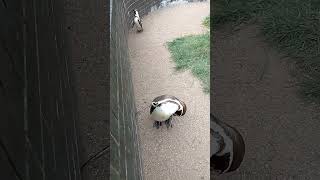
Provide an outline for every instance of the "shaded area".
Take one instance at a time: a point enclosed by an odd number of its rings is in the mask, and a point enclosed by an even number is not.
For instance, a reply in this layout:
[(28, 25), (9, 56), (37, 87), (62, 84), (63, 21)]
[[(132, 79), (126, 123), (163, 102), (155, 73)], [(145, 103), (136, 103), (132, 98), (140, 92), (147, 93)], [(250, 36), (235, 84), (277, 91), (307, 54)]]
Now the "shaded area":
[(66, 34), (64, 1), (54, 1), (45, 0), (40, 2), (28, 1), (3, 0), (0, 4), (1, 31), (0, 38), (0, 115), (1, 122), (0, 129), (0, 165), (1, 169), (0, 176), (3, 179), (80, 179), (78, 148), (78, 140), (76, 124), (77, 118), (76, 97), (74, 96), (73, 81), (69, 59), (70, 49), (67, 43), (68, 39)]
[(219, 29), (214, 32), (214, 42), (212, 48), (212, 64), (211, 71), (212, 79), (211, 103), (212, 101), (211, 111), (213, 112), (225, 122), (237, 128), (245, 138), (246, 148), (246, 153), (242, 164), (237, 172), (219, 176), (215, 179), (290, 179), (318, 179), (320, 170), (319, 145), (318, 141), (320, 137), (319, 129), (320, 107), (314, 104), (310, 104), (305, 102), (297, 96), (297, 81), (289, 75), (290, 71), (295, 70), (294, 66), (287, 63), (291, 59), (283, 58), (274, 50), (265, 44), (259, 34), (259, 28), (251, 23), (250, 25), (238, 27), (238, 31), (233, 32), (231, 26), (225, 26)]
[(320, 53), (319, 49), (320, 41), (320, 20), (319, 22), (320, 16), (319, 12), (320, 8), (320, 3), (316, 0), (294, 0), (296, 1), (286, 0), (279, 1), (275, 0), (266, 0), (262, 1), (252, 0), (231, 0), (227, 1), (223, 0), (215, 0), (213, 3), (214, 11), (212, 21), (215, 28), (228, 23), (232, 23), (236, 25), (247, 22), (249, 20), (256, 20), (264, 36), (272, 46), (276, 48), (291, 58), (291, 62), (296, 64), (298, 68), (296, 74), (299, 79), (299, 93), (312, 102), (320, 103), (320, 75), (319, 71), (320, 67)]
[(84, 180), (96, 180), (105, 179), (110, 176), (109, 167), (109, 163), (110, 157), (108, 149), (109, 145), (109, 116), (108, 112), (109, 104), (109, 64), (108, 60), (109, 48), (109, 35), (107, 27), (109, 27), (109, 14), (107, 13), (109, 10), (108, 2), (101, 0), (95, 1), (77, 0), (63, 2), (65, 6), (66, 32), (68, 36), (65, 42), (70, 49), (69, 63), (71, 64), (74, 81), (75, 95), (77, 102), (78, 114), (78, 134), (80, 139), (79, 148), (80, 161), (79, 162), (79, 169)]

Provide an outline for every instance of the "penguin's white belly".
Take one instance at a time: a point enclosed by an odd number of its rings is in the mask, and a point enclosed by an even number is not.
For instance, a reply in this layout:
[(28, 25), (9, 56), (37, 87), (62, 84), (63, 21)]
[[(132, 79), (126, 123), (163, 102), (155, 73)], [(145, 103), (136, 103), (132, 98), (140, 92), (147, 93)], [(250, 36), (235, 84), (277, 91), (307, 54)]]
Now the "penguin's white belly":
[(178, 105), (170, 103), (166, 103), (168, 104), (164, 104), (159, 107), (155, 108), (151, 115), (153, 120), (158, 121), (165, 121), (169, 119), (171, 115), (172, 116), (178, 109)]
[(156, 121), (161, 121), (159, 122), (165, 121), (170, 118), (171, 115), (163, 111), (157, 109), (156, 108), (152, 114), (152, 119)]
[(141, 27), (139, 23), (139, 19), (140, 18), (136, 17), (134, 18), (134, 22), (137, 28), (138, 27), (140, 30), (141, 28)]

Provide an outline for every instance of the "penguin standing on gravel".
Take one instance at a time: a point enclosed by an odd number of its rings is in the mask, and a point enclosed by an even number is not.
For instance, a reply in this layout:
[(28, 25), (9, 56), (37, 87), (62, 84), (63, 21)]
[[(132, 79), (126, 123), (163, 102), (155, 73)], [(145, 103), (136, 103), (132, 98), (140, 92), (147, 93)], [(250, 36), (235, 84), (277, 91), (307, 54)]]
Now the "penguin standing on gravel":
[(210, 136), (211, 134), (210, 141), (210, 167), (211, 171), (221, 174), (233, 171), (239, 168), (243, 160), (245, 152), (245, 144), (243, 138), (239, 132), (233, 127), (223, 122), (218, 119), (212, 114), (210, 114)]
[(183, 116), (186, 112), (187, 108), (185, 103), (177, 98), (173, 96), (167, 95), (163, 95), (157, 97), (152, 101), (150, 111), (151, 118), (155, 121), (154, 123), (154, 127), (158, 128), (157, 129), (161, 126), (163, 121), (166, 124), (167, 128), (172, 127), (172, 122), (171, 124), (172, 116)]
[(134, 14), (134, 18), (132, 23), (132, 27), (133, 29), (134, 25), (137, 27), (137, 31), (139, 32), (143, 31), (143, 28), (141, 20), (138, 12), (137, 9), (135, 9), (133, 10)]

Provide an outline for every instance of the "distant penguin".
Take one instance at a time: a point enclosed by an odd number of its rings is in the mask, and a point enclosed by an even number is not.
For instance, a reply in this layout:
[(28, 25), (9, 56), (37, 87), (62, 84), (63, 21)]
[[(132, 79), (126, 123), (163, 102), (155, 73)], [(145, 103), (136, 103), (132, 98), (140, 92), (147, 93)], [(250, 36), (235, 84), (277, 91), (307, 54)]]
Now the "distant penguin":
[(166, 124), (167, 128), (172, 127), (172, 122), (171, 124), (172, 116), (183, 116), (186, 112), (187, 108), (185, 103), (177, 98), (173, 96), (167, 95), (157, 96), (151, 103), (150, 112), (151, 118), (155, 121), (154, 123), (154, 127), (158, 128), (157, 129), (161, 126), (163, 121)]
[(132, 29), (135, 25), (137, 27), (137, 31), (139, 32), (143, 31), (143, 28), (141, 20), (138, 12), (137, 9), (135, 9), (133, 10), (134, 14), (134, 17), (132, 23)]
[(239, 168), (243, 160), (245, 152), (245, 144), (243, 138), (239, 132), (233, 127), (223, 122), (218, 119), (212, 114), (210, 114), (210, 136), (211, 134), (210, 141), (210, 169), (215, 172), (221, 174), (233, 171)]

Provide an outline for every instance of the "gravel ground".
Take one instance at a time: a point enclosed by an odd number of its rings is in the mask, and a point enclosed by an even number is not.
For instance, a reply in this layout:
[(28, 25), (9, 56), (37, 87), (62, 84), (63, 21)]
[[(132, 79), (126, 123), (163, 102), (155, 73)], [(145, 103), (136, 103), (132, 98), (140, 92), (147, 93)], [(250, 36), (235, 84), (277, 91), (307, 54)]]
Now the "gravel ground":
[(243, 163), (240, 167), (239, 171), (221, 176), (215, 179), (222, 180), (226, 179), (243, 180), (272, 180), (276, 179), (283, 180), (292, 179), (296, 180), (305, 179), (318, 179), (320, 175), (320, 154), (319, 150), (320, 146), (319, 142), (320, 136), (320, 107), (314, 104), (308, 104), (298, 97), (297, 92), (296, 80), (291, 77), (289, 72), (295, 68), (287, 63), (291, 59), (282, 59), (280, 54), (266, 45), (258, 34), (258, 28), (254, 25), (241, 26), (236, 32), (231, 32), (230, 28), (226, 27), (218, 30), (214, 35), (215, 40), (212, 51), (212, 66), (211, 71), (213, 88), (212, 95), (212, 111), (222, 120), (237, 128), (245, 138), (246, 146), (246, 152)]
[[(167, 7), (154, 11), (142, 19), (144, 30), (142, 33), (130, 32), (129, 41), (130, 56), (133, 76), (135, 96), (137, 107), (137, 117), (139, 129), (144, 170), (144, 176), (146, 180), (186, 180), (209, 179), (209, 121), (210, 99), (209, 95), (203, 93), (199, 80), (192, 76), (189, 71), (183, 72), (176, 72), (169, 52), (166, 46), (167, 42), (184, 35), (204, 33), (205, 29), (201, 24), (203, 19), (209, 14), (209, 2), (196, 2)], [(173, 120), (173, 128), (168, 130), (165, 126), (159, 129), (153, 128), (153, 122), (149, 117), (149, 106), (154, 97), (163, 94), (168, 94), (176, 96), (186, 103), (188, 108), (187, 113), (182, 117), (175, 117)]]

